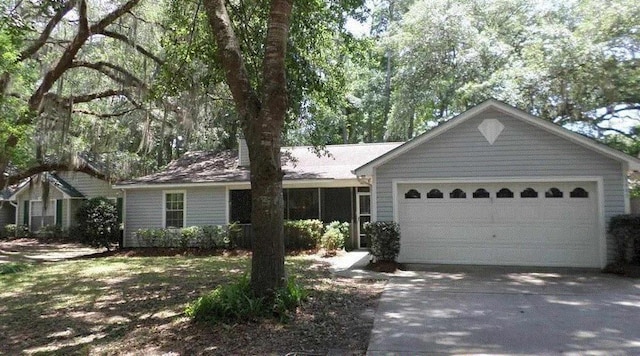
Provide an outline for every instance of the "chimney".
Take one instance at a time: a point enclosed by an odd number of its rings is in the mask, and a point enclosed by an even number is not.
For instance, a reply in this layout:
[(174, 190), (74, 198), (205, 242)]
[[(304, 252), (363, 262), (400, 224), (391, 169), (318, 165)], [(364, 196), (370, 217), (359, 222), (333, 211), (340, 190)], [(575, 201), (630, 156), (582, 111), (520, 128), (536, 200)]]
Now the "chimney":
[(248, 167), (250, 164), (249, 153), (247, 144), (246, 139), (243, 138), (245, 137), (239, 137), (238, 140), (238, 166), (243, 167)]

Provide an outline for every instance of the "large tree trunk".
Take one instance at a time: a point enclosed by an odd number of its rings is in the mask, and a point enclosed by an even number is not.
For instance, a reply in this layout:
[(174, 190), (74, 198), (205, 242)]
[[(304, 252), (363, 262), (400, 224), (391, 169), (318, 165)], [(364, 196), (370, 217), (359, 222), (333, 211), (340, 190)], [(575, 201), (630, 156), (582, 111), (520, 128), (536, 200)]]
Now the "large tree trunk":
[(285, 59), (292, 6), (292, 0), (272, 0), (269, 21), (265, 43), (265, 56), (263, 61), (260, 96), (252, 86), (241, 49), (223, 0), (205, 0), (206, 12), (217, 43), (219, 59), (226, 73), (226, 80), (234, 99), (249, 151), (251, 175), (252, 203), (252, 227), (254, 235), (251, 280), (252, 289), (257, 295), (271, 296), (275, 290), (284, 285), (285, 275), (284, 262), (282, 172), (280, 157), (281, 137), (288, 105), (287, 100), (285, 68)]

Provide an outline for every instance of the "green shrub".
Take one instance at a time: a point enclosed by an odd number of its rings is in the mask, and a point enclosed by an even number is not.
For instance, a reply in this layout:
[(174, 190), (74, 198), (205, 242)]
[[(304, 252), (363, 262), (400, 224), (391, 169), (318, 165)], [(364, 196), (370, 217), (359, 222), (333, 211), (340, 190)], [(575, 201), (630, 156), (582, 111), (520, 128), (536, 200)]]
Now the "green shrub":
[(112, 243), (118, 243), (119, 235), (119, 228), (117, 208), (115, 204), (102, 196), (84, 201), (76, 213), (76, 220), (78, 225), (78, 229), (77, 233), (81, 236), (81, 241), (95, 247), (105, 247), (109, 250)]
[(285, 246), (289, 249), (311, 249), (319, 247), (323, 229), (323, 224), (320, 220), (314, 219), (307, 220), (302, 220), (284, 221), (284, 236)]
[(349, 224), (345, 222), (334, 221), (329, 224), (326, 228), (324, 233), (321, 238), (320, 247), (324, 249), (329, 252), (333, 252), (337, 250), (343, 249), (350, 237), (349, 228)]
[(614, 238), (616, 246), (616, 262), (621, 263), (636, 262), (640, 262), (640, 215), (618, 215), (611, 218), (609, 225), (609, 232)]
[(199, 298), (188, 306), (185, 311), (186, 315), (194, 320), (214, 323), (225, 322), (239, 322), (250, 321), (266, 317), (275, 317), (281, 320), (286, 320), (291, 310), (293, 310), (305, 300), (307, 296), (306, 292), (297, 284), (293, 278), (289, 278), (285, 286), (275, 293), (273, 300), (269, 302), (266, 298), (256, 297), (251, 290), (249, 278), (245, 275), (234, 283), (219, 286), (211, 292)]
[(400, 234), (399, 225), (394, 222), (387, 222), (382, 221), (378, 222), (372, 222), (364, 225), (364, 231), (369, 242), (369, 251), (374, 256), (377, 261), (395, 261), (400, 249)]
[(196, 226), (193, 226), (180, 229), (179, 241), (178, 242), (180, 248), (186, 248), (197, 244), (203, 234), (203, 228)]
[(24, 225), (8, 224), (1, 229), (0, 235), (1, 237), (10, 239), (15, 237), (19, 238), (24, 237), (28, 237), (30, 234), (28, 226)]
[(148, 247), (179, 247), (181, 248), (194, 247), (205, 249), (230, 248), (234, 247), (234, 240), (241, 231), (240, 226), (236, 224), (231, 224), (224, 226), (216, 225), (198, 226), (194, 226), (177, 229), (156, 228), (142, 229), (137, 230), (135, 234), (139, 241), (140, 245)]
[(35, 236), (40, 239), (47, 240), (65, 238), (69, 236), (68, 232), (57, 225), (43, 225), (35, 234)]

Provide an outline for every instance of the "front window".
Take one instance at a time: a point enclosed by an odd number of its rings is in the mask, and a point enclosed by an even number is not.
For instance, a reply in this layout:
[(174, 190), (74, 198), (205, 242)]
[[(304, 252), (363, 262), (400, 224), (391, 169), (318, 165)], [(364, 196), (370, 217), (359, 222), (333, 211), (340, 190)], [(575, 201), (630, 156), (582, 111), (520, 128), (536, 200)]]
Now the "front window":
[(185, 207), (185, 193), (181, 192), (172, 192), (168, 193), (165, 193), (165, 228), (180, 228), (184, 227)]

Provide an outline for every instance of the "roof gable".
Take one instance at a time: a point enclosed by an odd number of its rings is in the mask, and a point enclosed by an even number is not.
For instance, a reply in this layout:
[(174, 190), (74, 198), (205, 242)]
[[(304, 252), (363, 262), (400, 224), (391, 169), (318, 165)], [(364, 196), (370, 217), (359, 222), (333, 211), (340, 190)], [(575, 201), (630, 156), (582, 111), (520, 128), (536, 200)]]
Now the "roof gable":
[(499, 112), (537, 127), (547, 132), (579, 145), (604, 156), (624, 163), (628, 165), (629, 169), (636, 170), (640, 170), (640, 160), (581, 135), (525, 112), (514, 107), (494, 99), (490, 99), (478, 105), (453, 118), (445, 123), (417, 137), (355, 169), (354, 173), (359, 176), (368, 175), (372, 175), (373, 169), (387, 162), (418, 146), (428, 142), (451, 130), (469, 120), (489, 111), (495, 111)]
[[(75, 188), (54, 173), (45, 173), (50, 184), (53, 187), (62, 193), (65, 197), (72, 198), (84, 198), (85, 196)], [(6, 200), (16, 200), (16, 197), (26, 190), (30, 186), (33, 176), (21, 182), (19, 188), (14, 191)], [(43, 182), (37, 182), (40, 184)]]

